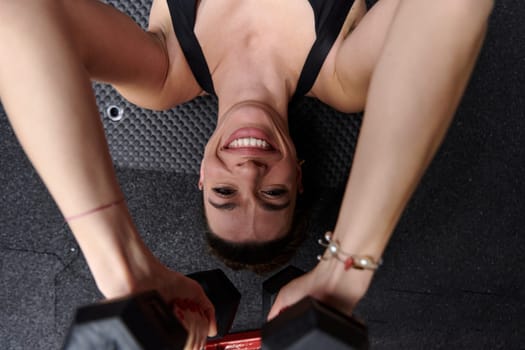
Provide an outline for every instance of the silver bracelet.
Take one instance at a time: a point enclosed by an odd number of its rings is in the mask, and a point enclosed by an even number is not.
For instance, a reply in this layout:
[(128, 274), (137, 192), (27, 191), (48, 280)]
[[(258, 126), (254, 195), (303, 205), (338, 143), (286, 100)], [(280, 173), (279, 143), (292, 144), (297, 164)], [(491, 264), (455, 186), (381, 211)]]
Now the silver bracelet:
[[(330, 258), (334, 258), (339, 261), (343, 263), (345, 271), (349, 270), (351, 268), (362, 270), (377, 270), (382, 263), (382, 258), (377, 261), (372, 257), (368, 255), (359, 255), (346, 253), (341, 250), (339, 242), (335, 240), (332, 240), (332, 232), (329, 231), (324, 234), (324, 239), (319, 239), (317, 243), (327, 249), (324, 255), (318, 255), (318, 260), (329, 260)], [(327, 251), (330, 256), (325, 257)]]

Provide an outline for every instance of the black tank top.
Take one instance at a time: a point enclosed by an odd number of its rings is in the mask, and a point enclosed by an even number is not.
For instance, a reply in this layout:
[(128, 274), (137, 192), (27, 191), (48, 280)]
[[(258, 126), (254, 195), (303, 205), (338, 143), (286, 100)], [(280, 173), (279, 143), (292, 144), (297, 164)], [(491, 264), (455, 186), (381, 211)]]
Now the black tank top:
[[(292, 101), (296, 100), (309, 92), (314, 84), (325, 59), (338, 36), (353, 4), (353, 0), (309, 0), (314, 12), (315, 22), (316, 39), (308, 55), (300, 75)], [(215, 95), (213, 83), (209, 69), (201, 47), (194, 32), (194, 26), (196, 19), (197, 0), (167, 0), (175, 33), (188, 63), (198, 83), (207, 93)]]

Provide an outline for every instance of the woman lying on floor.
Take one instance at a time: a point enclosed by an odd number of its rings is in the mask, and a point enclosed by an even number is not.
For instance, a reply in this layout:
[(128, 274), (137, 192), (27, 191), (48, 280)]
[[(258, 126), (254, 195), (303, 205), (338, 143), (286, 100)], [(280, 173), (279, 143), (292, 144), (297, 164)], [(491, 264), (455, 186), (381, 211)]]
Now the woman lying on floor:
[[(269, 317), (308, 293), (349, 313), (370, 285), (373, 271), (408, 200), (444, 136), (467, 83), (482, 43), (493, 0), (380, 0), (366, 15), (364, 0), (222, 1), (156, 0), (152, 3), (148, 32), (144, 32), (129, 17), (96, 0), (0, 0), (0, 96), (18, 138), (67, 220), (84, 254), (100, 290), (107, 298), (147, 289), (158, 289), (169, 303), (178, 298), (191, 298), (202, 305), (202, 312), (185, 314), (183, 323), (192, 330), (191, 347), (201, 346), (208, 332), (214, 333), (213, 308), (197, 284), (161, 265), (139, 238), (117, 183), (89, 79), (110, 83), (131, 102), (149, 109), (168, 109), (208, 92), (218, 96), (218, 124), (205, 149), (199, 181), (208, 222), (214, 237), (227, 243), (255, 245), (282, 239), (290, 232), (297, 193), (302, 192), (300, 167), (288, 132), (287, 114), (290, 101), (304, 95), (314, 97), (344, 113), (366, 110), (348, 184), (331, 240), (336, 253), (325, 252), (325, 258), (309, 273), (283, 288)], [(369, 269), (357, 270), (360, 259), (348, 259), (347, 252), (363, 258)]]

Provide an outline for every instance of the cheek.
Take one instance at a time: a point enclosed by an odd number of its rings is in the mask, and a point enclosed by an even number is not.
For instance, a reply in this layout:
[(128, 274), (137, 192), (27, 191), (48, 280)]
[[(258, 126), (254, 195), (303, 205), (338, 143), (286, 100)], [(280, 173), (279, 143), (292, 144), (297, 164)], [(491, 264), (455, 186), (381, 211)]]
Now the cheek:
[(214, 157), (210, 156), (205, 156), (201, 162), (200, 171), (200, 178), (203, 182), (206, 178), (206, 182), (207, 181), (211, 178), (217, 175), (217, 173), (219, 170), (219, 163)]
[(273, 169), (269, 175), (272, 179), (276, 182), (287, 184), (295, 188), (297, 183), (298, 176), (298, 172), (295, 164), (290, 164), (286, 163), (278, 166)]
[(219, 175), (220, 171), (219, 167), (215, 164), (213, 163), (215, 162), (205, 161), (207, 162), (203, 162), (203, 166), (201, 166), (201, 180), (204, 181), (208, 182), (213, 180), (214, 179)]

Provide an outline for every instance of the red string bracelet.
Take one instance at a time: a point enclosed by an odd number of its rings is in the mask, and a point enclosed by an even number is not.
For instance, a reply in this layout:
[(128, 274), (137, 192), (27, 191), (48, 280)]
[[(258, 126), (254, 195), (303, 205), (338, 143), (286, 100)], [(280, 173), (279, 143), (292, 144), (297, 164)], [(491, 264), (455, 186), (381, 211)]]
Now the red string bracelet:
[(109, 208), (120, 204), (125, 201), (125, 198), (122, 198), (118, 200), (95, 208), (84, 212), (67, 217), (65, 217), (65, 221), (68, 222), (87, 216), (92, 214)]
[(317, 256), (318, 260), (327, 260), (333, 257), (344, 264), (344, 270), (346, 271), (352, 268), (363, 270), (365, 269), (370, 270), (377, 270), (382, 263), (382, 258), (377, 261), (372, 257), (367, 255), (361, 255), (349, 254), (342, 251), (340, 247), (339, 242), (332, 240), (332, 232), (326, 232), (324, 237), (324, 241), (323, 239), (319, 239), (318, 243), (322, 246), (327, 248), (327, 252), (330, 254), (327, 258), (323, 255)]

